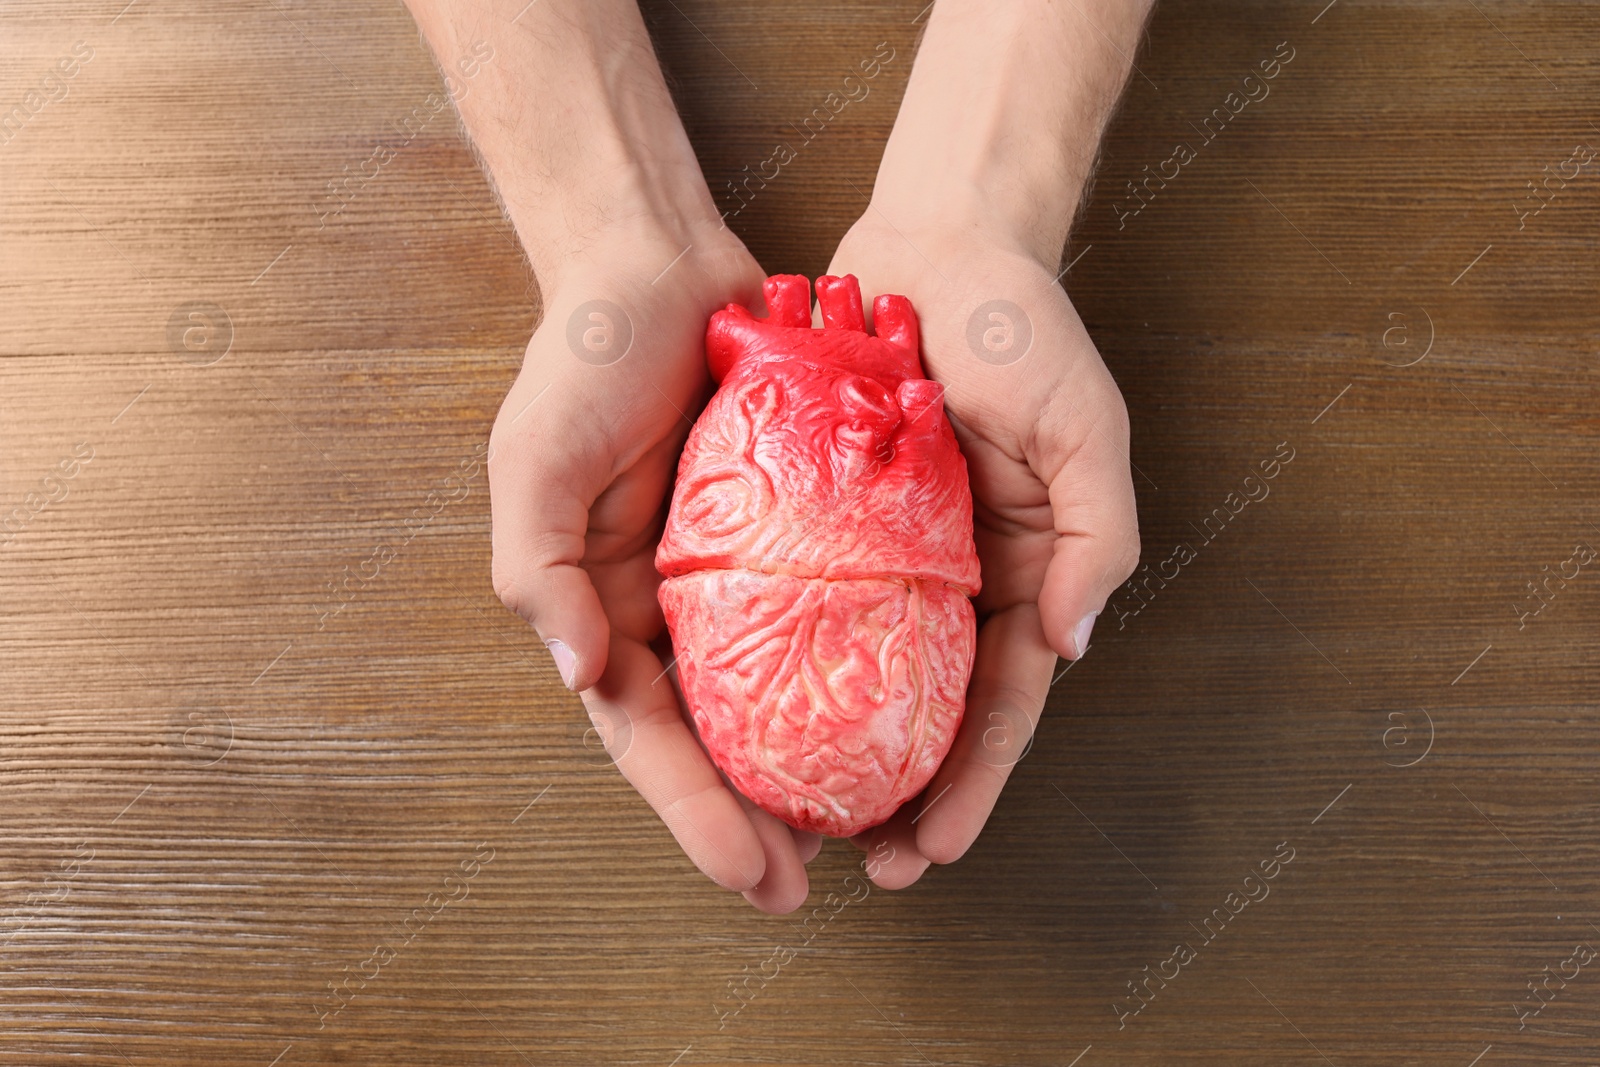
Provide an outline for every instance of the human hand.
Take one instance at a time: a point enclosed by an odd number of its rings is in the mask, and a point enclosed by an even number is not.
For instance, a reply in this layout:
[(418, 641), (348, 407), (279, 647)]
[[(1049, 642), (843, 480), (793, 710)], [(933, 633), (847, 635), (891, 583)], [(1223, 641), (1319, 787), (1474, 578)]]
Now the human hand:
[(491, 434), (489, 459), (496, 591), (545, 638), (565, 682), (581, 695), (614, 760), (706, 874), (770, 912), (792, 911), (807, 894), (804, 866), (821, 845), (750, 806), (727, 788), (683, 716), (666, 666), (653, 648), (664, 634), (654, 556), (679, 451), (708, 385), (703, 343), (708, 316), (730, 302), (759, 302), (763, 271), (723, 224), (670, 96), (635, 0), (590, 0), (578, 5), (533, 5), (521, 0), (405, 0), (446, 71), (464, 54), (479, 56), (478, 42), (493, 42), (491, 61), (477, 61), (472, 92), (456, 99), (462, 119), (540, 284), (545, 312)]
[(703, 344), (708, 316), (730, 303), (759, 307), (764, 274), (736, 237), (706, 225), (686, 242), (638, 229), (589, 244), (581, 267), (557, 275), (545, 297), (544, 317), (527, 348), (524, 364), (495, 421), (489, 455), (495, 589), (508, 606), (532, 624), (547, 644), (566, 685), (579, 692), (617, 767), (659, 815), (693, 862), (716, 883), (741, 892), (760, 910), (783, 914), (802, 904), (809, 889), (804, 867), (820, 849), (820, 836), (795, 831), (729, 789), (687, 722), (663, 660), (651, 646), (665, 647), (654, 557), (682, 443), (709, 389)]
[(1121, 395), (1052, 270), (1019, 242), (978, 227), (940, 224), (897, 228), (874, 206), (844, 237), (829, 269), (833, 275), (854, 274), (861, 282), (864, 305), (883, 292), (907, 296), (920, 317), (925, 372), (945, 386), (945, 404), (967, 462), (975, 510), (974, 535), (982, 569), (977, 650), (964, 719), (950, 752), (919, 800), (908, 802), (886, 823), (852, 839), (875, 854), (889, 849), (872, 880), (886, 889), (908, 886), (932, 863), (951, 863), (967, 851), (986, 821), (1013, 766), (1028, 747), (1049, 689), (1058, 654), (1074, 661), (1087, 649), (1095, 616), (1138, 564), (1139, 540), (1128, 449), (1128, 419)]

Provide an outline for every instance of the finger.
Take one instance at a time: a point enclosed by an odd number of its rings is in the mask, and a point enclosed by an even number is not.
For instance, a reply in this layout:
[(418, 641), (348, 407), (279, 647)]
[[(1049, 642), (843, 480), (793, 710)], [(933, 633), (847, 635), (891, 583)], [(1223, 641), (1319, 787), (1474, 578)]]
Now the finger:
[[(648, 543), (625, 558), (604, 561), (591, 559), (585, 563), (584, 569), (604, 608), (611, 633), (642, 640), (665, 636), (665, 623), (657, 594), (662, 578), (655, 566), (655, 545)], [(664, 658), (670, 660), (672, 655), (669, 649)]]
[[(594, 684), (606, 667), (610, 629), (599, 598), (583, 566), (589, 508), (609, 478), (610, 446), (593, 438), (593, 430), (562, 417), (563, 410), (542, 394), (559, 386), (557, 381), (537, 385), (527, 374), (519, 378), (502, 407), (491, 438), (488, 463), (491, 498), (494, 589), (506, 606), (530, 623), (549, 647), (565, 685), (579, 692)], [(531, 410), (538, 403), (549, 403), (535, 418)]]
[(682, 717), (680, 705), (659, 658), (644, 645), (627, 637), (613, 636), (605, 671), (595, 686), (583, 692), (583, 700), (605, 735), (607, 749), (622, 774), (654, 809), (694, 864), (717, 884), (741, 892), (760, 886), (766, 871), (766, 848), (738, 800), (728, 789)]
[(1079, 659), (1087, 651), (1095, 622), (1114, 591), (1135, 571), (1140, 552), (1136, 503), (1127, 450), (1126, 414), (1119, 396), (1106, 399), (1093, 428), (1070, 460), (1059, 467), (1048, 487), (1057, 539), (1039, 596), (1039, 610), (1046, 639), (1055, 652), (1070, 660)]
[(1035, 606), (1023, 604), (992, 615), (979, 631), (973, 675), (968, 690), (966, 711), (952, 748), (925, 790), (916, 825), (916, 849), (930, 861), (942, 864), (956, 861), (968, 850), (984, 826), (1012, 770), (1030, 746), (1048, 691), (1057, 656), (1046, 642)]
[(809, 884), (804, 865), (789, 827), (776, 817), (741, 798), (747, 816), (761, 842), (765, 852), (765, 871), (759, 884), (743, 893), (744, 897), (759, 910), (774, 915), (788, 914), (801, 906), (808, 896)]
[(869, 878), (881, 888), (892, 890), (902, 889), (914, 883), (929, 866), (929, 860), (918, 851), (916, 840), (916, 828), (912, 821), (916, 814), (917, 804), (913, 801), (902, 806), (887, 822), (855, 836), (865, 839), (867, 854), (863, 862)]
[(819, 833), (799, 830), (791, 827), (790, 830), (796, 845), (797, 851), (802, 863), (808, 865), (820, 854), (823, 842), (823, 836)]

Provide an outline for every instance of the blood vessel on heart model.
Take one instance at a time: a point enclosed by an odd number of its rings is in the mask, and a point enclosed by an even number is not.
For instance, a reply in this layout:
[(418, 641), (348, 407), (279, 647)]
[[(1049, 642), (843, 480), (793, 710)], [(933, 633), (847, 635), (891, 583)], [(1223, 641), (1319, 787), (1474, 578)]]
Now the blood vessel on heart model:
[(854, 276), (818, 278), (816, 286), (824, 327), (812, 329), (808, 281), (780, 274), (765, 281), (768, 319), (733, 304), (713, 316), (706, 331), (709, 368), (720, 387), (688, 436), (656, 564), (665, 578), (658, 595), (674, 641), (680, 679), (690, 712), (713, 759), (744, 795), (794, 827), (845, 837), (882, 822), (925, 787), (950, 747), (963, 713), (975, 646), (974, 596), (980, 587), (966, 465), (943, 407), (943, 388), (922, 376), (916, 315), (906, 297), (880, 295), (873, 304), (875, 336), (866, 332), (859, 286)]

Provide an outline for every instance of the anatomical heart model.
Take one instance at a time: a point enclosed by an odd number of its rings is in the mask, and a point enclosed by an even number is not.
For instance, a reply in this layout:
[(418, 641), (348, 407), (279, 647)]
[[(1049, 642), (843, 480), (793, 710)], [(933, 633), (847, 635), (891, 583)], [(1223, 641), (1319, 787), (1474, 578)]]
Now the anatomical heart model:
[(820, 277), (815, 286), (825, 328), (811, 329), (809, 285), (802, 276), (773, 276), (764, 285), (770, 316), (762, 321), (735, 304), (713, 315), (706, 334), (710, 371), (721, 385), (688, 437), (656, 562), (665, 580), (658, 595), (673, 637), (682, 688), (703, 742), (734, 785), (757, 804), (797, 828), (846, 837), (882, 822), (923, 789), (948, 751), (962, 717), (975, 646), (975, 615), (969, 599), (980, 586), (967, 467), (942, 406), (943, 386), (922, 377), (916, 314), (905, 297), (880, 295), (873, 305), (876, 336), (866, 333), (857, 279)]

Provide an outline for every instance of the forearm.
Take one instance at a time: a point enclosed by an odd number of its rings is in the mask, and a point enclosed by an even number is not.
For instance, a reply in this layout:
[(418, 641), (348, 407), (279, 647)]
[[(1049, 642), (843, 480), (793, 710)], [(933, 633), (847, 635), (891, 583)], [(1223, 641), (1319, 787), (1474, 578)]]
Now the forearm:
[(696, 233), (720, 227), (720, 220), (670, 97), (634, 0), (589, 0), (576, 4), (519, 0), (405, 0), (446, 75), (462, 80), (454, 65), (459, 57), (492, 49), (492, 58), (477, 64), (472, 80), (459, 86), (455, 103), (522, 242), (542, 286), (547, 287), (598, 251), (650, 239), (687, 244)]
[(1010, 240), (1046, 265), (1055, 265), (1096, 158), (1098, 143), (1132, 68), (1132, 58), (1153, 0), (1015, 0), (997, 5), (981, 0), (937, 0), (874, 188), (874, 202), (895, 225), (918, 229), (955, 225)]

